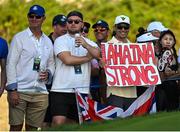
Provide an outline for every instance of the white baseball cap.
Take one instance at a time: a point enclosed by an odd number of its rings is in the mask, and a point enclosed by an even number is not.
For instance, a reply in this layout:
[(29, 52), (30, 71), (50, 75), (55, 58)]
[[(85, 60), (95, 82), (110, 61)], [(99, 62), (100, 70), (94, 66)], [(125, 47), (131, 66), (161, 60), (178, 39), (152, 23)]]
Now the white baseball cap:
[(155, 40), (158, 40), (160, 38), (155, 37), (150, 33), (146, 33), (142, 35), (137, 38), (137, 42), (142, 43), (143, 42), (147, 42)]
[(115, 23), (113, 24), (125, 23), (130, 25), (130, 21), (129, 17), (124, 15), (119, 15), (121, 16), (117, 16), (115, 20)]
[(147, 30), (149, 32), (154, 31), (152, 30), (157, 30), (161, 32), (164, 31), (168, 30), (168, 28), (165, 28), (162, 23), (158, 21), (153, 21), (155, 22), (152, 22), (148, 25)]

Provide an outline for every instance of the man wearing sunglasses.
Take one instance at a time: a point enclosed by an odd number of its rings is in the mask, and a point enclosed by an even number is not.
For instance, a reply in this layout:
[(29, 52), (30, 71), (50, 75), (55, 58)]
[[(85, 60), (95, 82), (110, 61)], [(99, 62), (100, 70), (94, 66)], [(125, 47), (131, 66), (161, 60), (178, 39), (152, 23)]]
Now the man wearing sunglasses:
[[(34, 129), (35, 130), (41, 126), (43, 122), (45, 114), (48, 104), (48, 92), (45, 85), (51, 82), (52, 78), (52, 72), (53, 74), (55, 69), (54, 65), (53, 46), (50, 39), (42, 32), (41, 27), (45, 19), (45, 11), (43, 7), (39, 5), (33, 5), (29, 10), (27, 17), (29, 23), (29, 27), (23, 31), (16, 34), (13, 39), (11, 43), (9, 53), (7, 59), (7, 85), (9, 108), (9, 117), (10, 131), (21, 131), (23, 126), (24, 120), (25, 118), (25, 127), (26, 131)], [(45, 71), (41, 72), (41, 67), (43, 67)]]
[[(124, 109), (125, 110), (129, 107), (136, 98), (137, 96), (136, 89), (135, 85), (134, 87), (115, 87), (111, 86), (113, 87), (108, 87), (107, 90), (108, 103), (109, 105), (113, 105)], [(114, 33), (115, 33), (111, 40), (107, 43), (114, 43), (121, 42), (122, 44), (125, 43), (130, 43), (130, 42), (127, 37), (129, 32), (130, 26), (130, 21), (129, 17), (124, 15), (121, 15), (116, 17), (114, 27)]]
[(92, 58), (99, 58), (100, 56), (100, 51), (98, 47), (95, 43), (88, 39), (80, 35), (82, 27), (83, 27), (83, 15), (78, 11), (71, 11), (67, 16), (67, 34), (57, 38), (55, 41), (54, 46), (54, 51), (56, 58), (56, 67), (55, 74), (53, 78), (53, 84), (51, 90), (52, 95), (51, 97), (51, 101), (52, 105), (51, 108), (53, 118), (52, 123), (52, 125), (58, 125), (66, 123), (78, 122), (79, 121), (78, 116), (77, 106), (74, 88), (78, 88), (76, 89), (81, 93), (86, 95), (89, 94), (90, 76), (91, 67), (90, 66), (90, 62)]
[[(103, 67), (100, 66), (98, 60), (94, 59), (91, 62), (92, 69), (91, 70), (91, 88), (90, 90), (93, 100), (95, 100), (99, 102), (104, 103), (106, 102), (106, 78)], [(103, 20), (98, 20), (92, 27), (94, 30), (94, 34), (96, 39), (96, 43), (97, 43), (99, 48), (101, 48), (101, 44), (102, 42), (106, 43), (109, 35), (109, 26), (107, 22)]]
[(109, 26), (107, 22), (103, 20), (99, 20), (91, 27), (94, 29), (94, 33), (96, 40), (96, 42), (100, 48), (102, 42), (107, 42), (107, 41), (109, 34)]

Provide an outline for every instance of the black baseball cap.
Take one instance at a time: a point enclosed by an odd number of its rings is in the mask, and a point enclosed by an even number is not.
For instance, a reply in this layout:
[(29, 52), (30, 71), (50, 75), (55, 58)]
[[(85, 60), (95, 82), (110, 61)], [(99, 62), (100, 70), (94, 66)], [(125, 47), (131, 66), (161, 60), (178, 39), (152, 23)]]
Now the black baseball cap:
[(77, 16), (83, 20), (83, 16), (81, 12), (74, 10), (76, 11), (72, 11), (68, 13), (67, 18), (71, 17), (72, 16)]
[(85, 22), (84, 23), (84, 27), (87, 27), (89, 29), (91, 25), (89, 24), (91, 23)]
[(53, 26), (58, 24), (61, 25), (66, 25), (67, 19), (67, 17), (65, 15), (60, 14), (56, 15), (53, 19), (52, 24)]

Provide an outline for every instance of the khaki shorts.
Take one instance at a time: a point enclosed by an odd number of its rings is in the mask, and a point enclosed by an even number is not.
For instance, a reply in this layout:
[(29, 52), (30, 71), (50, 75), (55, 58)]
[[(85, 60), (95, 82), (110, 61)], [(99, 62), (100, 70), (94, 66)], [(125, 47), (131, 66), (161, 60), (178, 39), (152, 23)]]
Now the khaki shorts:
[(41, 127), (42, 123), (43, 122), (46, 111), (48, 104), (48, 94), (44, 94), (40, 93), (36, 94), (24, 93), (19, 93), (20, 100), (18, 105), (14, 107), (13, 108), (10, 104), (9, 107), (9, 124), (12, 125), (18, 125), (23, 124), (25, 118), (26, 125), (27, 124), (36, 127)]

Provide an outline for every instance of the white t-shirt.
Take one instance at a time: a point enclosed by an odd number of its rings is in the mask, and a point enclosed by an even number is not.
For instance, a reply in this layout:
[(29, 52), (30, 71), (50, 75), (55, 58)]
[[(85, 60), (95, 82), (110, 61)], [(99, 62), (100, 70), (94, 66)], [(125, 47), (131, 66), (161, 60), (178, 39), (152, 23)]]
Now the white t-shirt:
[[(77, 88), (79, 92), (88, 94), (89, 92), (90, 80), (91, 66), (90, 62), (82, 64), (81, 65), (82, 74), (75, 74), (74, 66), (65, 65), (57, 56), (60, 53), (65, 51), (69, 51), (72, 55), (79, 56), (85, 56), (88, 52), (86, 49), (81, 46), (79, 47), (75, 47), (75, 38), (70, 36), (69, 34), (66, 34), (62, 36), (57, 38), (55, 41), (54, 46), (54, 52), (56, 57), (55, 60), (56, 64), (56, 68), (53, 80), (53, 84), (51, 90), (51, 91), (58, 92), (64, 92), (73, 93), (74, 91), (73, 87), (74, 88)], [(93, 42), (86, 38), (84, 38), (86, 42), (90, 45), (95, 46), (93, 47), (98, 47), (96, 43)]]
[(18, 91), (23, 92), (35, 92), (48, 93), (44, 82), (39, 82), (38, 80), (37, 82), (39, 73), (33, 69), (34, 62), (34, 58), (35, 58), (40, 55), (41, 57), (41, 61), (40, 65), (45, 67), (46, 69), (50, 70), (51, 74), (53, 75), (55, 67), (54, 66), (54, 59), (53, 48), (51, 40), (43, 33), (39, 40), (37, 40), (29, 28), (26, 29), (21, 32), (20, 32), (15, 35), (11, 43), (7, 60), (7, 86), (9, 89), (12, 88), (17, 88)]

